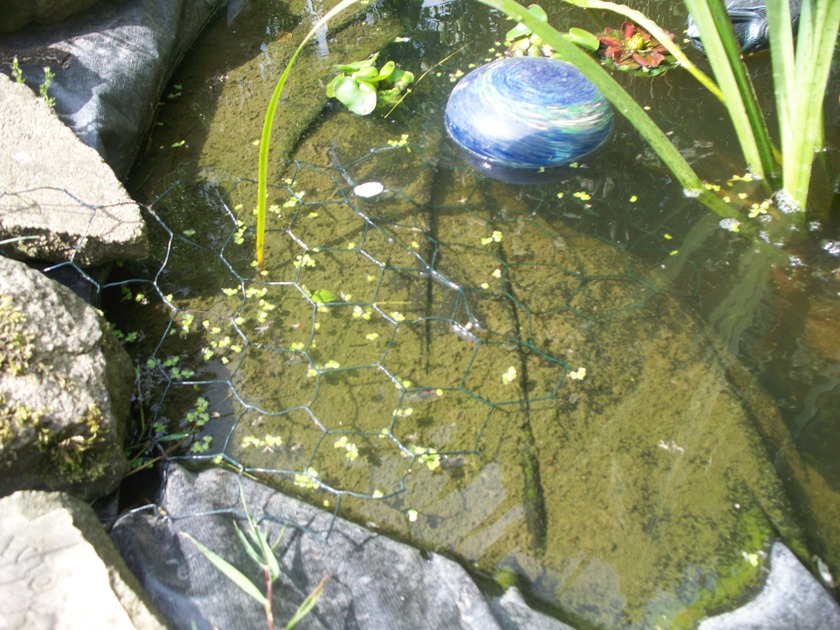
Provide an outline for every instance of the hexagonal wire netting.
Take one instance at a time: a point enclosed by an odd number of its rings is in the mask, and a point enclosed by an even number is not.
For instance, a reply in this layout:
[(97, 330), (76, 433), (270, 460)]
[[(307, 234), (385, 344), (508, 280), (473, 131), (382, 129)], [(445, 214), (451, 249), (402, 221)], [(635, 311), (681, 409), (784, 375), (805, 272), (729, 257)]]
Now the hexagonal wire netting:
[[(285, 184), (273, 188), (265, 271), (258, 273), (253, 264), (253, 234), (242, 218), (256, 194), (254, 181), (241, 180), (224, 194), (214, 188), (178, 183), (148, 207), (154, 259), (104, 287), (111, 300), (122, 339), (137, 343), (137, 404), (144, 429), (135, 464), (162, 456), (218, 463), (298, 491), (313, 490), (331, 495), (323, 503), (337, 511), (344, 498), (389, 499), (406, 491), (406, 477), (419, 467), (438, 474), (453, 475), (481, 450), (484, 431), (500, 414), (556, 405), (559, 396), (575, 398), (564, 385), (585, 378), (587, 369), (574, 358), (574, 338), (559, 340), (546, 330), (546, 320), (590, 322), (642, 305), (659, 291), (633, 267), (632, 258), (618, 245), (561, 227), (538, 211), (546, 195), (531, 187), (494, 210), (493, 198), (469, 171), (437, 171), (426, 157), (422, 146), (400, 142), (376, 148), (346, 166), (322, 166), (296, 161)], [(355, 186), (373, 176), (384, 177), (390, 188), (371, 200), (353, 194)], [(601, 252), (597, 268), (575, 252), (574, 240), (594, 242)], [(425, 177), (433, 198), (414, 199), (412, 189)], [(434, 195), (444, 177), (446, 194)], [(572, 338), (579, 325), (564, 325)]]

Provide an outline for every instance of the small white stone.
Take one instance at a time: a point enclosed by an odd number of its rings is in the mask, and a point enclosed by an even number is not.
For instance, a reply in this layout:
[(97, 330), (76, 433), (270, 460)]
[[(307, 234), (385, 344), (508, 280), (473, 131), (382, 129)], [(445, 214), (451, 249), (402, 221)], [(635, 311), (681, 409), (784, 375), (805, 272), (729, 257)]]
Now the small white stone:
[(353, 191), (356, 196), (364, 198), (372, 198), (384, 192), (385, 188), (383, 184), (379, 182), (365, 182), (354, 187)]

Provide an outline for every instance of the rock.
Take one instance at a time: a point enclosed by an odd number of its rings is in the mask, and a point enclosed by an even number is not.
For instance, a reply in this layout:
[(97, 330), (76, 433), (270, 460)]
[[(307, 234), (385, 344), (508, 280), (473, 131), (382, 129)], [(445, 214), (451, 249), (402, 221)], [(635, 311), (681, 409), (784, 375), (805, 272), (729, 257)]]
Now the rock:
[(45, 24), (57, 22), (64, 20), (71, 16), (92, 6), (101, 0), (30, 0), (26, 2), (21, 2), (17, 0), (0, 0), (0, 33), (6, 33), (14, 31), (31, 22)]
[(92, 266), (116, 260), (145, 257), (148, 252), (148, 239), (139, 207), (128, 195), (111, 170), (94, 150), (80, 142), (70, 130), (28, 88), (0, 75), (0, 108), (4, 113), (0, 126), (0, 183), (0, 236), (28, 238), (5, 246), (17, 255), (59, 262), (71, 260), (82, 266)]
[(165, 627), (149, 603), (136, 579), (130, 572), (89, 506), (63, 493), (21, 491), (0, 500), (0, 578), (0, 628), (70, 628), (148, 629)]
[[(263, 608), (218, 571), (185, 535), (189, 534), (237, 566), (264, 591), (261, 573), (238, 541), (234, 522), (247, 531), (242, 503), (266, 531), (271, 542), (281, 537), (276, 553), (283, 573), (274, 587), (274, 616), (284, 625), (304, 599), (326, 576), (324, 593), (304, 623), (307, 628), (473, 628), (483, 630), (498, 628), (570, 628), (529, 608), (515, 589), (488, 603), (463, 567), (435, 553), (424, 553), (305, 504), (238, 475), (217, 469), (194, 474), (172, 463), (168, 469), (162, 509), (174, 517), (202, 515), (191, 518), (165, 518), (159, 514), (130, 513), (121, 517), (110, 532), (114, 542), (172, 628), (255, 628), (265, 626)], [(285, 523), (299, 524), (303, 527), (286, 527)]]
[(27, 81), (34, 85), (43, 83), (43, 66), (50, 66), (56, 75), (49, 92), (56, 99), (55, 110), (83, 142), (96, 149), (121, 180), (126, 177), (153, 121), (159, 98), (174, 67), (206, 23), (225, 2), (220, 0), (109, 0), (60, 24), (10, 35), (0, 40), (0, 54), (4, 49), (17, 52)]
[(700, 624), (700, 630), (785, 630), (791, 628), (840, 628), (840, 607), (827, 593), (823, 587), (785, 546), (777, 543), (772, 548), (770, 564), (771, 568), (763, 590), (750, 602), (737, 610), (706, 620)]
[(21, 263), (0, 257), (0, 496), (21, 489), (67, 490), (87, 500), (102, 496), (116, 489), (128, 467), (123, 450), (133, 377), (131, 361), (116, 340), (101, 315), (68, 290)]

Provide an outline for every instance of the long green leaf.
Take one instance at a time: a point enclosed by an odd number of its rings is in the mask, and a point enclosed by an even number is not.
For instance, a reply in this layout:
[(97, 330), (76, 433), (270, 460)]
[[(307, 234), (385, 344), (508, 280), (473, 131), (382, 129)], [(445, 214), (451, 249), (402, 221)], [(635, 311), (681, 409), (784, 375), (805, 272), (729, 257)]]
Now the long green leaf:
[(259, 590), (248, 578), (229, 562), (208, 548), (196, 539), (187, 533), (183, 533), (199, 550), (204, 556), (232, 582), (243, 591), (258, 602), (265, 607), (268, 605), (267, 599)]
[(775, 178), (777, 169), (775, 157), (762, 112), (757, 102), (752, 84), (741, 59), (740, 50), (722, 0), (685, 0), (686, 6), (697, 24), (706, 53), (716, 79), (724, 95), (727, 108), (747, 164), (755, 176), (762, 178)]
[(366, 0), (342, 0), (315, 23), (313, 27), (298, 46), (280, 77), (267, 107), (260, 143), (258, 174), (258, 190), (256, 240), (256, 257), (258, 269), (261, 273), (264, 267), (264, 247), (267, 205), (268, 158), (269, 152), (271, 133), (278, 102), (295, 61), (303, 49), (312, 37), (334, 17), (340, 12), (358, 2), (366, 2)]
[(542, 22), (514, 0), (479, 0), (485, 4), (504, 13), (515, 20), (523, 23), (553, 48), (562, 58), (576, 66), (605, 96), (621, 114), (625, 116), (659, 156), (683, 186), (687, 195), (698, 197), (701, 202), (722, 217), (733, 218), (738, 216), (737, 212), (720, 198), (709, 192), (691, 167), (664, 133), (653, 121), (642, 108), (609, 74), (600, 64), (547, 23)]
[(725, 100), (719, 88), (710, 77), (704, 73), (684, 54), (682, 50), (658, 24), (639, 11), (630, 8), (625, 5), (601, 0), (563, 0), (567, 3), (584, 8), (608, 10), (628, 18), (646, 30), (665, 47), (676, 60), (678, 64), (690, 73), (717, 98), (724, 104)]
[(329, 578), (328, 576), (323, 578), (319, 583), (300, 605), (293, 616), (285, 626), (283, 630), (290, 630), (302, 619), (310, 612), (322, 595), (325, 585)]
[(787, 0), (768, 0), (767, 7), (775, 92), (779, 115), (780, 134), (783, 154), (783, 186), (790, 203), (803, 210), (806, 206), (815, 151), (821, 147), (823, 139), (823, 124), (822, 107), (840, 21), (840, 3), (835, 0), (802, 0), (797, 45), (795, 51)]

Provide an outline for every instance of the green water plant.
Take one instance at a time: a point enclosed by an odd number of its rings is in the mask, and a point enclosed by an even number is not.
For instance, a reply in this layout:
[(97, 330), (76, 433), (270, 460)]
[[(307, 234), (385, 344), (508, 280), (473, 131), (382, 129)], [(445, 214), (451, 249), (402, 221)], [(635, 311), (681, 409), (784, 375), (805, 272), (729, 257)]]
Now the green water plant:
[(833, 0), (802, 0), (797, 41), (795, 46), (788, 0), (767, 0), (767, 9), (776, 106), (779, 112), (778, 121), (781, 150), (773, 146), (764, 114), (758, 102), (727, 13), (724, 0), (685, 0), (685, 5), (697, 24), (705, 50), (717, 84), (713, 83), (692, 65), (686, 65), (685, 55), (676, 51), (673, 43), (661, 38), (660, 27), (639, 12), (605, 0), (563, 0), (581, 8), (608, 10), (627, 17), (650, 31), (670, 53), (724, 104), (731, 120), (747, 166), (756, 177), (766, 180), (780, 206), (787, 211), (804, 210), (807, 204), (813, 161), (823, 145), (823, 124), (822, 108), (840, 20), (840, 3)]
[[(520, 22), (506, 33), (505, 42), (507, 47), (506, 56), (538, 56), (551, 57), (555, 55), (555, 50), (525, 24)], [(587, 31), (576, 27), (571, 29), (564, 35), (569, 39), (584, 49), (594, 52), (599, 48), (598, 38)], [(547, 22), (548, 18), (546, 13), (539, 4), (532, 4), (527, 7), (529, 12), (542, 22)]]
[[(219, 571), (245, 593), (264, 607), (267, 630), (274, 630), (273, 599), (273, 585), (282, 573), (275, 552), (285, 532), (285, 526), (272, 546), (269, 541), (268, 536), (257, 524), (248, 510), (243, 493), (240, 487), (240, 494), (247, 523), (247, 529), (243, 530), (234, 520), (234, 526), (239, 542), (250, 558), (257, 564), (263, 575), (265, 593), (243, 573), (227, 560), (187, 533), (183, 533)], [(321, 596), (328, 577), (324, 577), (300, 605), (293, 616), (284, 626), (285, 630), (290, 630), (312, 610)]]
[[(598, 36), (599, 44), (598, 53), (605, 64), (625, 72), (650, 76), (654, 76), (667, 70), (676, 64), (676, 60), (669, 53), (666, 47), (648, 32), (631, 22), (625, 22), (618, 28), (606, 27), (602, 34)], [(668, 34), (672, 40), (672, 35)]]
[(739, 213), (727, 203), (707, 189), (703, 182), (663, 131), (650, 117), (639, 103), (589, 54), (544, 21), (514, 0), (480, 0), (485, 4), (501, 11), (513, 19), (524, 24), (555, 50), (558, 57), (575, 65), (634, 126), (643, 138), (661, 158), (684, 188), (687, 195), (697, 198), (709, 208), (723, 218), (738, 219)]
[[(837, 32), (840, 25), (840, 3), (829, 0), (803, 0), (798, 45), (795, 50), (787, 0), (767, 0), (771, 42), (782, 151), (775, 150), (769, 136), (765, 119), (756, 99), (722, 0), (686, 0), (686, 5), (696, 20), (718, 85), (692, 65), (661, 28), (638, 11), (603, 0), (563, 0), (581, 8), (609, 10), (629, 18), (650, 32), (681, 65), (685, 67), (725, 105), (735, 128), (747, 166), (755, 176), (768, 182), (783, 211), (805, 209), (812, 163), (822, 140), (822, 105)], [(555, 49), (559, 57), (576, 65), (632, 124), (684, 186), (688, 195), (698, 196), (703, 203), (723, 217), (736, 218), (736, 212), (723, 201), (703, 192), (704, 187), (698, 176), (666, 136), (629, 94), (580, 50), (544, 21), (513, 0), (480, 0), (523, 24)], [(780, 184), (778, 173), (784, 173)]]
[(286, 83), (296, 60), (313, 36), (329, 22), (335, 16), (358, 2), (366, 3), (366, 0), (342, 0), (317, 21), (298, 46), (278, 80), (269, 102), (264, 120), (260, 143), (258, 167), (257, 217), (256, 238), (256, 267), (261, 274), (264, 269), (264, 251), (267, 203), (268, 159), (270, 146), (271, 134), (278, 103)]
[[(710, 63), (728, 102), (743, 101), (751, 129), (761, 146), (760, 163), (777, 192), (777, 199), (787, 210), (803, 210), (807, 205), (813, 161), (824, 145), (822, 105), (825, 95), (840, 22), (840, 3), (835, 0), (802, 0), (798, 31), (795, 45), (788, 0), (766, 0), (775, 101), (779, 113), (778, 120), (781, 154), (773, 150), (769, 138), (765, 139), (767, 125), (760, 108), (754, 102), (751, 85), (726, 13), (723, 0), (684, 0), (696, 23)], [(743, 149), (749, 168), (760, 177), (759, 164)], [(729, 71), (734, 76), (734, 86), (723, 81)], [(781, 182), (777, 176), (781, 169)]]
[(378, 107), (389, 107), (398, 102), (414, 81), (414, 74), (397, 67), (394, 61), (388, 61), (377, 69), (376, 62), (380, 53), (377, 52), (365, 60), (334, 66), (339, 72), (326, 86), (326, 94), (328, 98), (335, 98), (341, 102), (352, 112), (358, 115), (369, 115)]

